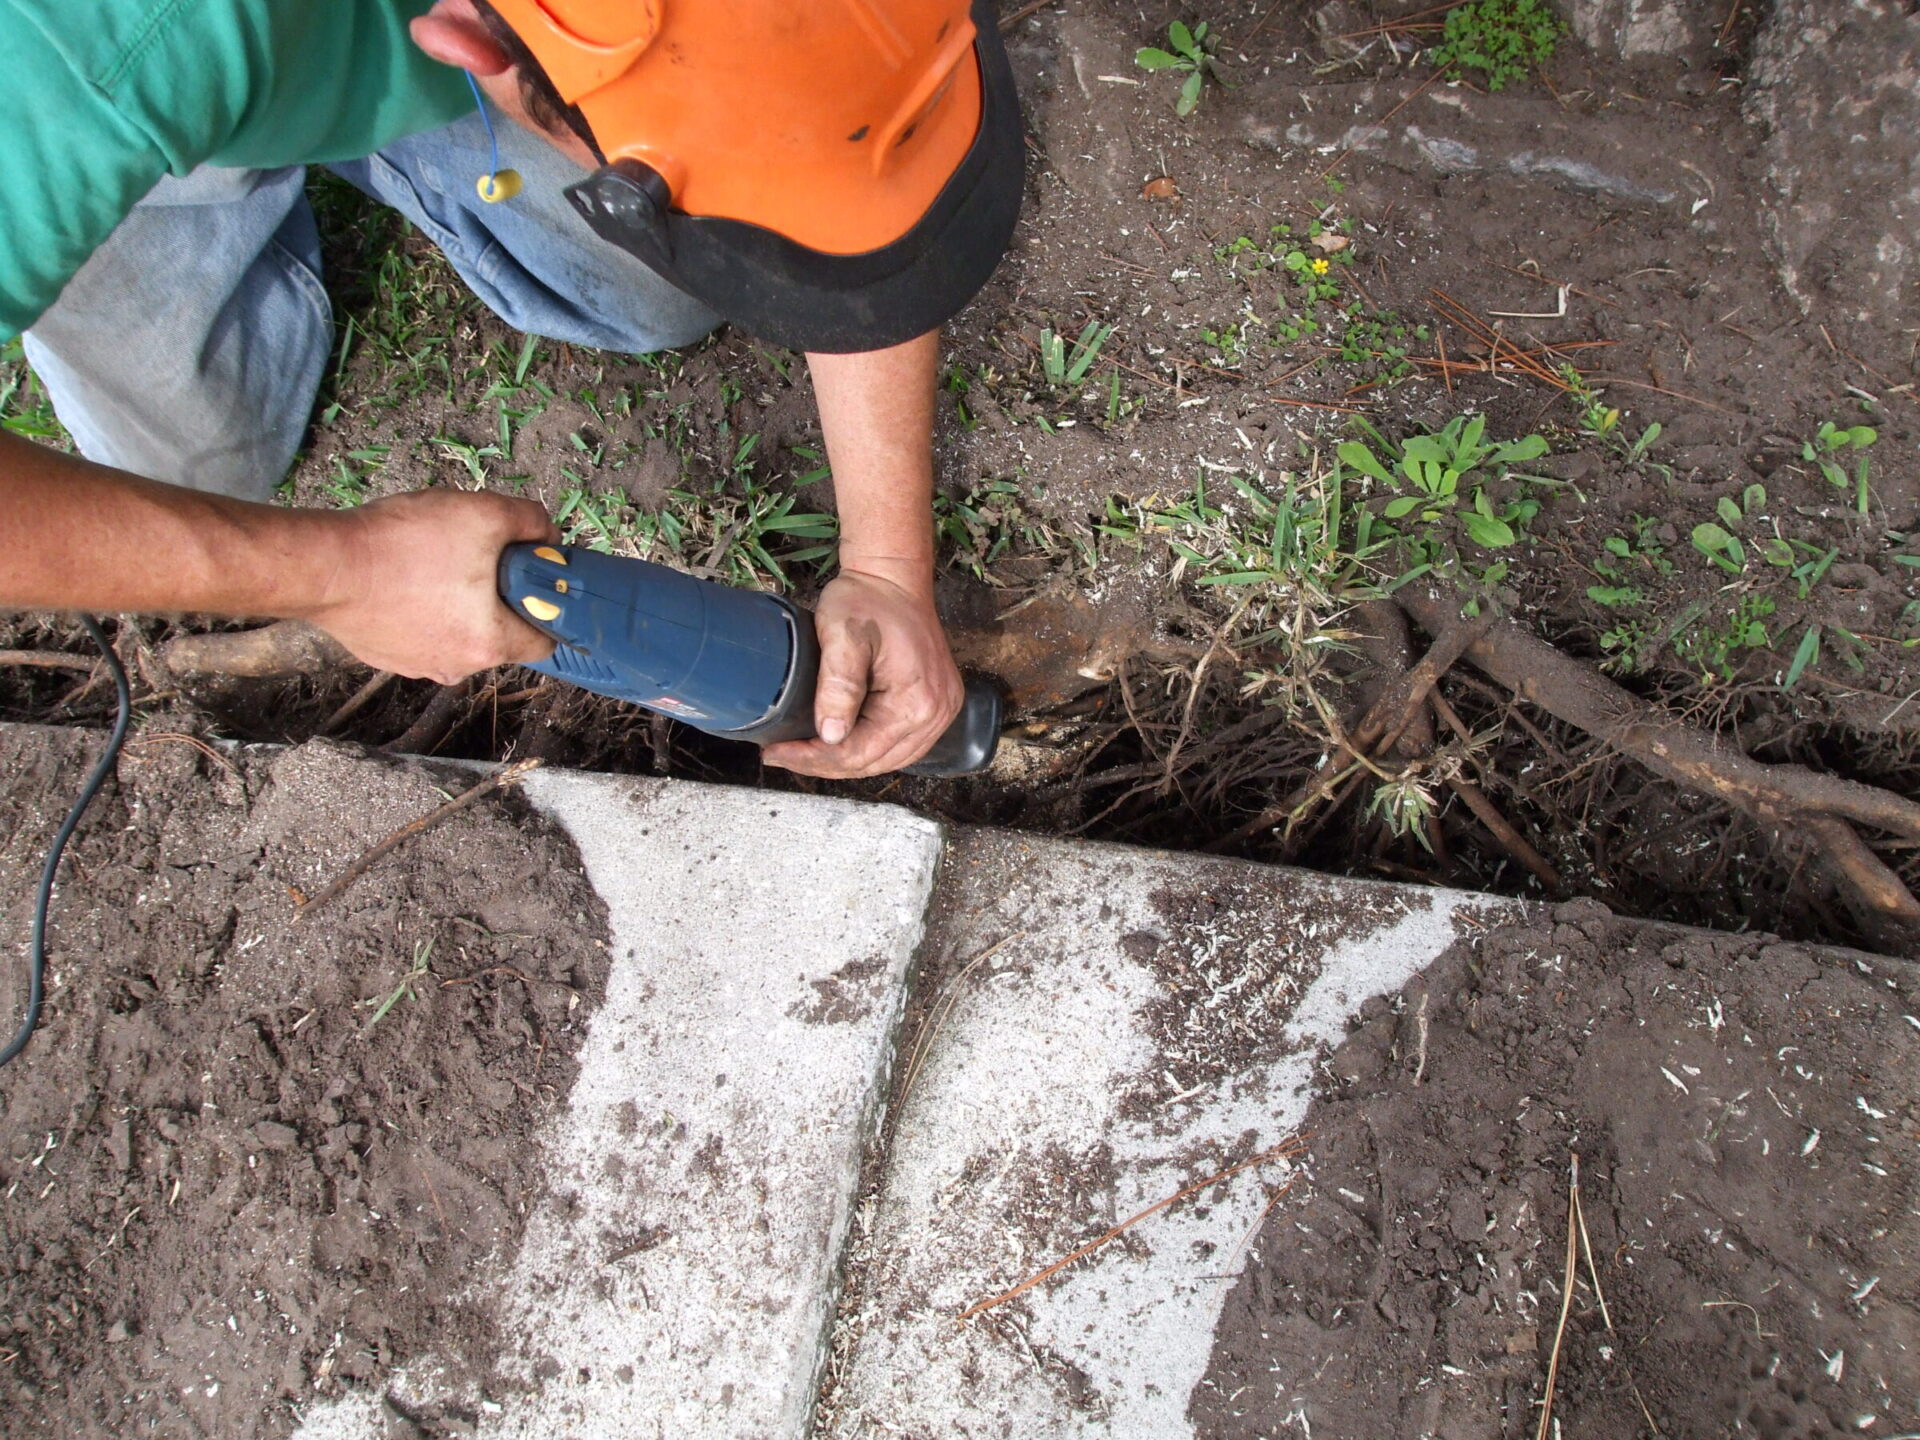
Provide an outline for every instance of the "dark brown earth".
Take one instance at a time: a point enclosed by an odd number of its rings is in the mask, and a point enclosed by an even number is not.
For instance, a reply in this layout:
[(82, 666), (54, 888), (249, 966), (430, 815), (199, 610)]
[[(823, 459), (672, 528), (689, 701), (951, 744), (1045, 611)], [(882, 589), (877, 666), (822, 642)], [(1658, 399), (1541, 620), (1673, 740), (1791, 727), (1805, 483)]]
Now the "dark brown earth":
[(1225, 1309), (1211, 1366), (1191, 1412), (1203, 1440), (1250, 1440), (1301, 1431), (1324, 1440), (1533, 1437), (1563, 1295), (1570, 1170), (1576, 1154), (1593, 1271), (1581, 1260), (1553, 1412), (1563, 1436), (1798, 1439), (1841, 1434), (1898, 1435), (1920, 1429), (1920, 1102), (1920, 970), (1906, 962), (1814, 953), (1767, 937), (1717, 937), (1624, 925), (1587, 901), (1459, 943), (1399, 996), (1373, 1002), (1322, 1071), (1327, 1085), (1306, 1118), (1306, 1173), (1272, 1214)]
[[(1359, 411), (1396, 436), (1479, 410), (1497, 434), (1547, 436), (1557, 478), (1503, 585), (1512, 612), (1576, 657), (1623, 669), (1611, 632), (1629, 618), (1658, 637), (1621, 681), (1750, 752), (1920, 795), (1913, 532), (1920, 527), (1920, 403), (1912, 316), (1839, 302), (1872, 237), (1837, 224), (1796, 299), (1764, 245), (1765, 155), (1744, 100), (1757, 6), (1673, 0), (1710, 42), (1681, 57), (1625, 63), (1567, 40), (1546, 74), (1493, 97), (1438, 83), (1421, 63), (1338, 37), (1430, 8), (1423, 0), (1239, 0), (1219, 6), (1060, 0), (1008, 34), (1031, 131), (1028, 206), (1009, 261), (949, 333), (937, 456), (945, 496), (1011, 481), (993, 511), (1009, 545), (949, 538), (941, 598), (965, 658), (1014, 682), (1020, 727), (993, 777), (819, 787), (759, 768), (748, 754), (512, 671), (442, 699), (417, 748), (883, 796), (948, 817), (1186, 848), (1223, 838), (1307, 775), (1328, 749), (1323, 721), (1240, 693), (1260, 650), (1191, 679), (1229, 610), (1220, 593), (1171, 583), (1167, 553), (1098, 532), (1113, 503), (1174, 499), (1203, 477), (1313, 475)], [(1462, 951), (1356, 1032), (1314, 1117), (1314, 1172), (1278, 1212), (1234, 1301), (1199, 1423), (1206, 1436), (1532, 1435), (1557, 1313), (1573, 1152), (1612, 1335), (1583, 1279), (1555, 1409), (1564, 1435), (1781, 1436), (1915, 1432), (1915, 1003), (1909, 969), (1819, 971), (1795, 945), (1756, 937), (1635, 950), (1590, 909)], [(529, 1177), (508, 1152), (566, 1080), (564, 990), (497, 977), (402, 1001), (368, 1034), (360, 1002), (392, 993), (423, 940), (442, 979), (499, 962), (597, 994), (598, 950), (533, 958), (444, 916), (542, 934), (587, 902), (540, 891), (524, 926), (452, 843), (556, 844), (507, 801), (453, 824), (338, 904), (326, 938), (270, 932), (250, 953), (301, 969), (269, 973), (226, 963), (246, 916), (285, 917), (285, 883), (312, 884), (351, 856), (303, 866), (298, 829), (253, 761), (241, 790), (178, 741), (130, 753), (128, 794), (162, 797), (135, 815), (110, 793), (76, 850), (75, 932), (130, 961), (83, 992), (63, 973), (24, 1101), (5, 1100), (6, 1180), (50, 1209), (6, 1211), (0, 1385), (50, 1433), (107, 1434), (188, 1407), (206, 1434), (282, 1424), (288, 1397), (402, 1360), (431, 1328), (484, 1369), (493, 1339), (444, 1279), (510, 1227)], [(475, 478), (561, 506), (578, 487), (647, 516), (670, 490), (795, 489), (819, 440), (803, 363), (736, 334), (651, 362), (538, 345), (518, 375), (523, 342), (462, 296), (416, 236), (383, 253), (380, 223), (348, 205), (323, 214), (343, 315), (359, 322), (289, 494), (319, 504)], [(1470, 765), (1484, 791), (1567, 880), (1618, 911), (1822, 941), (1858, 935), (1803, 853), (1716, 801), (1678, 789), (1459, 666), (1438, 690), (1478, 737)], [(1413, 376), (1275, 327), (1299, 295), (1233, 245), (1315, 222), (1352, 225), (1344, 285), (1402, 328)], [(1433, 852), (1347, 805), (1295, 857), (1329, 869), (1541, 893), (1444, 794)], [(361, 673), (193, 693), (170, 727), (250, 740), (309, 736), (366, 677)], [(1687, 537), (1755, 483), (1768, 492), (1747, 530), (1836, 552), (1810, 595), (1758, 560), (1733, 577), (1706, 562)], [(1558, 389), (1499, 368), (1436, 291), (1516, 345), (1576, 364), (1632, 436), (1665, 427), (1638, 460), (1592, 440)], [(19, 935), (27, 874), (80, 765), (7, 779), (6, 933)], [(1176, 78), (1139, 72), (1133, 50), (1198, 17), (1214, 22), (1225, 79), (1185, 121), (1171, 110)], [(1799, 456), (1825, 420), (1876, 425), (1872, 512), (1863, 520)], [(0, 717), (97, 724), (104, 693), (61, 671), (6, 672)], [(1043, 326), (1074, 336), (1091, 319), (1116, 327), (1083, 389), (1055, 391), (1037, 358)], [(1675, 199), (1584, 189), (1504, 162), (1557, 147)], [(392, 742), (437, 698), (431, 686), (395, 681), (342, 732)], [(1628, 617), (1589, 598), (1608, 538), (1632, 539), (1644, 607)], [(207, 1236), (144, 1264), (146, 1225), (178, 1179)], [(1806, 174), (1846, 173), (1853, 141), (1843, 125), (1798, 142)], [(1441, 172), (1405, 136), (1411, 124), (1501, 162)], [(26, 618), (0, 627), (0, 645), (79, 650), (70, 627)], [(335, 1291), (266, 1260), (294, 1244), (340, 1263)], [(334, 1195), (384, 1219), (344, 1234), (315, 1224)], [(392, 817), (434, 803), (419, 771), (395, 771)], [(1920, 850), (1868, 833), (1886, 864), (1920, 887)], [(1714, 652), (1714, 637), (1763, 607), (1764, 643)], [(1782, 681), (1811, 624), (1827, 641), (1792, 689)], [(124, 623), (121, 646), (140, 661), (165, 627)], [(167, 919), (120, 919), (137, 893), (168, 898)], [(1398, 131), (1377, 149), (1345, 152), (1349, 125)], [(1338, 709), (1377, 679), (1344, 660)], [(1205, 336), (1254, 321), (1237, 359)], [(1427, 995), (1427, 1066), (1415, 1087), (1420, 996)], [(807, 505), (831, 508), (830, 479), (799, 487)], [(1269, 1366), (1311, 1383), (1276, 1394)], [(103, 1352), (74, 1337), (125, 1329)], [(1235, 853), (1276, 858), (1264, 835)]]
[[(292, 1430), (297, 1408), (431, 1351), (484, 1383), (500, 1341), (489, 1309), (466, 1289), (478, 1263), (511, 1258), (542, 1181), (531, 1133), (572, 1085), (573, 1052), (605, 983), (604, 914), (566, 840), (515, 797), (486, 799), (409, 841), (309, 921), (293, 922), (295, 893), (313, 894), (370, 846), (475, 777), (410, 762), (348, 768), (347, 752), (321, 743), (270, 757), (231, 751), (217, 759), (157, 725), (137, 734), (69, 850), (50, 921), (49, 998), (41, 1027), (0, 1087), (0, 1427), (9, 1437), (268, 1437)], [(6, 936), (5, 1026), (17, 1024), (31, 894), (46, 844), (96, 752), (100, 737), (66, 729), (0, 735), (0, 933)]]

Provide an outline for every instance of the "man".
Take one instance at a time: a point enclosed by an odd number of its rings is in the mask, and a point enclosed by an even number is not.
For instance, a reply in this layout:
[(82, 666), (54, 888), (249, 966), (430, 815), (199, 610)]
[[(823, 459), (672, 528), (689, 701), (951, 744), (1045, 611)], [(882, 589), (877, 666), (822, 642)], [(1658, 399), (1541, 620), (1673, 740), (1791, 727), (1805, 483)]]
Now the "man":
[[(10, 112), (0, 169), (0, 339), (19, 333), (85, 459), (0, 433), (0, 606), (310, 619), (371, 666), (448, 682), (491, 665), (543, 658), (551, 646), (497, 600), (494, 564), (506, 543), (558, 538), (540, 505), (503, 496), (432, 490), (333, 513), (265, 505), (296, 449), (333, 339), (301, 166), (322, 162), (401, 211), (441, 246), (464, 279), (510, 324), (560, 340), (637, 352), (690, 342), (725, 316), (807, 349), (841, 510), (840, 572), (820, 597), (819, 740), (770, 747), (768, 761), (824, 777), (881, 773), (918, 759), (957, 711), (963, 691), (932, 605), (931, 438), (938, 326), (981, 284), (1010, 232), (1020, 169), (990, 7), (953, 0), (871, 0), (815, 8), (673, 0), (339, 0), (332, 3), (0, 0)], [(716, 77), (687, 91), (748, 110), (790, 78), (799, 88), (732, 157), (699, 154), (719, 115), (677, 137), (659, 103), (681, 76)], [(871, 81), (884, 134), (859, 124), (824, 149), (817, 173), (788, 178), (777, 147)], [(490, 205), (473, 187), (491, 163), (463, 70), (516, 125), (499, 127), (502, 157), (523, 182), (518, 198)], [(818, 28), (838, 16), (847, 53), (878, 56), (808, 92), (805, 63), (783, 72), (779, 58), (833, 41)], [(921, 209), (925, 222), (872, 230), (876, 246), (793, 238), (793, 230), (879, 216), (884, 201)], [(742, 54), (773, 66), (751, 95), (733, 71)], [(933, 144), (947, 144), (952, 183), (927, 183)], [(760, 178), (729, 195), (730, 160)], [(704, 192), (730, 209), (687, 212)], [(810, 210), (800, 181), (824, 187)]]

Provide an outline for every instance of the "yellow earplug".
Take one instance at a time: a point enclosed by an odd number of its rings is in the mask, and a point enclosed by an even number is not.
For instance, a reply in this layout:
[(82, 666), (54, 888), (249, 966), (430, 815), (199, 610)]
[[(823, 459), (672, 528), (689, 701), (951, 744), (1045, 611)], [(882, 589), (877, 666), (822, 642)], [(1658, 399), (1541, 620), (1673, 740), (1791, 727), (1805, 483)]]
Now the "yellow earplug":
[(509, 168), (479, 177), (476, 183), (477, 192), (482, 200), (488, 203), (497, 203), (511, 199), (520, 193), (523, 183), (517, 171)]

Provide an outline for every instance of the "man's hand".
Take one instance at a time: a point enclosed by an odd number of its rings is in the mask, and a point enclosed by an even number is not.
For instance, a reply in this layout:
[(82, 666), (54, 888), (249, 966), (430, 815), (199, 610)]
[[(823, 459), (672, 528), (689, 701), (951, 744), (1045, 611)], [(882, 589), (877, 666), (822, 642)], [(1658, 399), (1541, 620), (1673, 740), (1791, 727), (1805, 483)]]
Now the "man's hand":
[(899, 577), (847, 568), (824, 591), (815, 617), (822, 653), (814, 716), (820, 739), (769, 746), (763, 754), (768, 763), (822, 778), (856, 778), (900, 769), (923, 756), (959, 712), (965, 690), (933, 606), (931, 592), (915, 567)]
[(513, 613), (498, 596), (496, 573), (501, 550), (515, 541), (558, 542), (559, 535), (543, 508), (535, 502), (488, 494), (435, 489), (375, 501), (338, 517), (346, 527), (341, 556), (324, 588), (324, 599), (304, 616), (332, 634), (366, 664), (405, 676), (449, 683), (502, 663), (537, 661), (552, 653), (553, 643)]
[(770, 746), (764, 754), (769, 763), (826, 778), (854, 778), (899, 768), (921, 757), (939, 737), (963, 703), (964, 690), (934, 609), (931, 440), (940, 337), (932, 333), (887, 350), (855, 354), (810, 354), (808, 358), (830, 458), (841, 525), (840, 576), (824, 591), (816, 619), (823, 656), (815, 710), (819, 740)]

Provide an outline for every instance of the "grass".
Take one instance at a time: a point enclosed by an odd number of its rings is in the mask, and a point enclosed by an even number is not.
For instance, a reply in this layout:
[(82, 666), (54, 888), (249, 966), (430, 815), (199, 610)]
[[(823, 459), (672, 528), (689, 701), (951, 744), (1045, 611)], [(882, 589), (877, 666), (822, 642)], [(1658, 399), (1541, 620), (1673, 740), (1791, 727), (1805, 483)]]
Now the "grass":
[(70, 438), (54, 412), (50, 398), (26, 362), (22, 340), (17, 337), (0, 344), (0, 428), (25, 438), (70, 449)]
[(1113, 327), (1095, 320), (1088, 322), (1069, 350), (1062, 336), (1047, 327), (1041, 331), (1040, 351), (1044, 375), (1048, 384), (1056, 389), (1069, 389), (1080, 385), (1097, 359), (1102, 347), (1113, 333)]
[(945, 563), (964, 570), (987, 584), (1003, 584), (992, 567), (1013, 556), (1039, 556), (1055, 562), (1067, 557), (1090, 568), (1097, 563), (1091, 545), (1047, 522), (1032, 506), (1025, 488), (1018, 480), (1007, 478), (983, 481), (958, 498), (940, 494), (934, 500), (935, 537)]
[(1203, 476), (1190, 491), (1169, 500), (1124, 503), (1113, 499), (1097, 528), (1104, 537), (1138, 546), (1161, 544), (1172, 558), (1171, 579), (1218, 593), (1231, 611), (1215, 642), (1233, 651), (1261, 650), (1269, 663), (1243, 663), (1243, 694), (1261, 696), (1275, 703), (1311, 702), (1333, 656), (1346, 650), (1346, 636), (1336, 622), (1347, 608), (1378, 593), (1377, 579), (1395, 537), (1363, 503), (1340, 465), (1322, 465), (1315, 454), (1305, 473), (1285, 472), (1274, 481), (1231, 472), (1211, 485)]
[[(414, 950), (411, 968), (405, 973), (396, 987), (380, 1001), (363, 1030), (363, 1034), (371, 1032), (403, 998), (418, 998), (414, 985), (429, 972), (429, 965), (436, 943), (431, 939), (418, 943)], [(359, 1004), (373, 1004), (372, 999)]]

